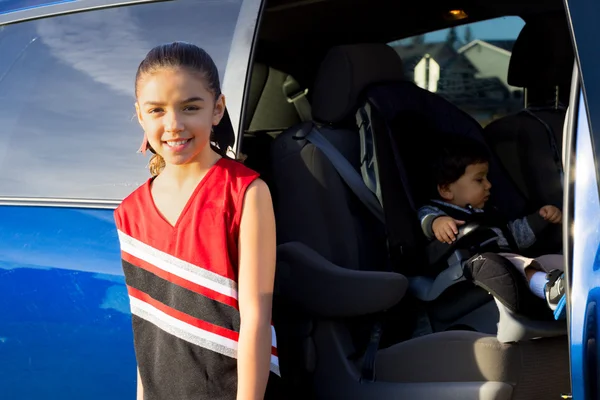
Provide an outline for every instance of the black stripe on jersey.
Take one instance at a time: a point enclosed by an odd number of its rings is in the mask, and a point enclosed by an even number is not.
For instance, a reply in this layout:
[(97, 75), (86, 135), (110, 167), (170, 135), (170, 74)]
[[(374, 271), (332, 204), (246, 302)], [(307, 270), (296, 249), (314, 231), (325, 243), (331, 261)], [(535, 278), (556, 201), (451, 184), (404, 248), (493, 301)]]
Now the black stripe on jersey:
[(221, 327), (237, 332), (239, 332), (240, 326), (240, 318), (239, 311), (232, 307), (172, 283), (157, 276), (122, 259), (124, 270), (128, 285), (147, 294), (154, 299), (170, 307), (196, 318)]
[(132, 318), (137, 359), (142, 379), (145, 398), (149, 400), (175, 399), (182, 400), (235, 400), (237, 391), (237, 360), (228, 356), (220, 354), (185, 341), (162, 330), (151, 323), (133, 314)]

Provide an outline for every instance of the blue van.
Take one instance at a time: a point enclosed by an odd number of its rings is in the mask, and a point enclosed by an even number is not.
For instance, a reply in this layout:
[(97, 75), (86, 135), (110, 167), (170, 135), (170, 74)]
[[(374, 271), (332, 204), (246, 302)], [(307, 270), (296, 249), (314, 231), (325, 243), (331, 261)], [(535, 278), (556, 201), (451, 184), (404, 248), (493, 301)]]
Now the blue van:
[[(376, 0), (0, 0), (0, 399), (102, 400), (135, 398), (136, 368), (127, 295), (112, 212), (123, 198), (148, 178), (147, 158), (135, 152), (143, 135), (134, 117), (134, 74), (148, 50), (160, 43), (183, 40), (204, 47), (217, 63), (227, 101), (227, 129), (220, 145), (261, 174), (273, 193), (278, 229), (278, 257), (274, 316), (282, 372), (289, 399), (598, 399), (598, 323), (600, 292), (600, 182), (598, 170), (600, 127), (600, 76), (592, 66), (599, 55), (595, 39), (600, 3), (592, 0), (471, 0), (449, 4)], [(464, 257), (476, 227), (462, 227), (459, 243), (441, 254), (450, 267), (433, 275), (425, 272), (433, 260), (414, 227), (420, 182), (419, 164), (428, 154), (431, 127), (448, 134), (466, 134), (483, 141), (493, 151), (494, 199), (501, 211), (514, 215), (551, 203), (563, 209), (562, 228), (548, 235), (531, 254), (562, 253), (566, 261), (567, 321), (521, 314), (496, 296), (464, 279)]]

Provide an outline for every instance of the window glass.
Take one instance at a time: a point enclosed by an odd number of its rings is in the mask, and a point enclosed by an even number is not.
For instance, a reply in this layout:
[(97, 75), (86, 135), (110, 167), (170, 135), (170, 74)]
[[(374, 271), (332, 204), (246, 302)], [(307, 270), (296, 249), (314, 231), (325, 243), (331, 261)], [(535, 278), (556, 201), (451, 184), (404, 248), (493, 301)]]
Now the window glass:
[(188, 41), (205, 48), (216, 62), (222, 80), (242, 0), (180, 0), (143, 4), (85, 12), (25, 22), (0, 27), (0, 196), (101, 199), (120, 200), (150, 176), (146, 167), (149, 158), (136, 153), (142, 138), (142, 131), (135, 117), (133, 85), (137, 67), (148, 51), (157, 44), (174, 41)]
[(455, 27), (425, 34), (390, 43), (404, 61), (406, 75), (418, 85), (440, 95), (470, 114), (484, 126), (493, 120), (523, 108), (523, 90), (508, 84), (507, 77), (512, 47), (524, 24), (523, 20), (518, 17), (504, 17)]

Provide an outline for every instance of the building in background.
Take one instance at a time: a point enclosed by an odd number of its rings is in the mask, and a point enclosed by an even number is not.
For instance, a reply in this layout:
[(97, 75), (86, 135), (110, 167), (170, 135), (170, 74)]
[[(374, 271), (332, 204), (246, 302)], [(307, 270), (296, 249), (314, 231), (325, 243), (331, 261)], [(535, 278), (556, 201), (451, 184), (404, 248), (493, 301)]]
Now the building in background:
[(455, 104), (478, 120), (484, 126), (496, 118), (515, 112), (523, 108), (523, 97), (521, 88), (510, 86), (507, 81), (507, 77), (512, 47), (515, 40), (502, 40), (486, 41), (478, 39), (473, 40), (468, 29), (465, 33), (465, 38), (461, 41), (453, 30), (449, 30), (446, 41), (426, 43), (420, 35), (407, 41), (398, 42), (390, 44), (404, 61), (406, 76), (420, 86), (438, 94)]

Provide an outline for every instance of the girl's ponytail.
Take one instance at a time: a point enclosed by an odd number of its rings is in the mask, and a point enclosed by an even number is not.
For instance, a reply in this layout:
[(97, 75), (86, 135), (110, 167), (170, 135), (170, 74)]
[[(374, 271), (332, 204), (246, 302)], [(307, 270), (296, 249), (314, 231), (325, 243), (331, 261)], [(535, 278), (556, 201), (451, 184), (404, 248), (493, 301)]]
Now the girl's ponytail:
[(153, 178), (161, 173), (165, 166), (165, 162), (163, 158), (163, 157), (158, 154), (152, 154), (152, 155), (149, 162), (149, 170)]

